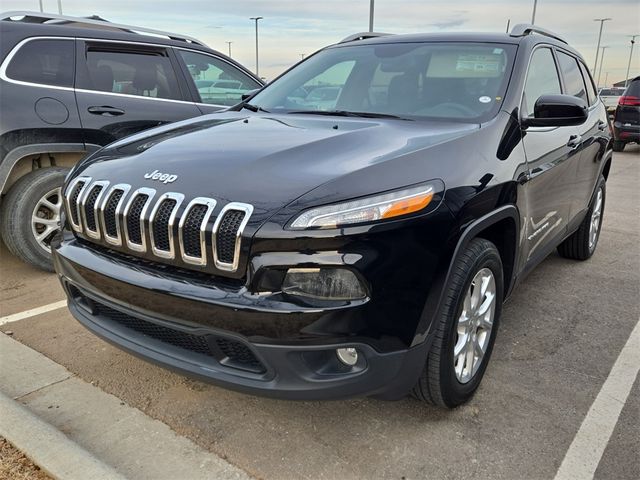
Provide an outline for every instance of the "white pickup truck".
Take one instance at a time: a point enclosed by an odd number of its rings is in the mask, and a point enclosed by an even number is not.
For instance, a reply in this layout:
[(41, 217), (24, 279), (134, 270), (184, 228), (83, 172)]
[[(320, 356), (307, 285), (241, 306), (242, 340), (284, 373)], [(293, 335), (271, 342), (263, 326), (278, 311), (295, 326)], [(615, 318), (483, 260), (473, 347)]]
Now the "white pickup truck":
[(615, 110), (618, 104), (619, 97), (623, 95), (625, 88), (601, 88), (599, 91), (599, 95), (609, 113), (613, 113)]

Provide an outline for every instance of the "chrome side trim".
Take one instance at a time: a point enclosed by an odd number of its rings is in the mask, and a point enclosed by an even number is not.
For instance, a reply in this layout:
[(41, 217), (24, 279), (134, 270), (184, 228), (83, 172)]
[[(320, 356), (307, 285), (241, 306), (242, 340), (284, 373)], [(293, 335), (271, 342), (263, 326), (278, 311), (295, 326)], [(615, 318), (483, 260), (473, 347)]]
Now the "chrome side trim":
[[(80, 202), (80, 211), (82, 215), (82, 221), (85, 230), (85, 234), (93, 239), (100, 240), (101, 236), (99, 219), (98, 214), (98, 207), (104, 195), (105, 191), (109, 184), (109, 181), (94, 181), (85, 191)], [(93, 208), (96, 230), (90, 230), (87, 220), (86, 209), (86, 204), (89, 194), (93, 191), (94, 187), (103, 186), (96, 200)]]
[[(125, 207), (123, 215), (124, 230), (126, 246), (133, 251), (142, 252), (147, 252), (145, 229), (145, 219), (147, 211), (155, 195), (156, 190), (144, 187), (145, 188), (140, 188), (134, 191), (130, 197)], [(139, 218), (138, 218), (141, 234), (141, 244), (138, 244), (131, 242), (129, 235), (127, 224), (127, 219), (133, 202), (140, 194), (146, 194), (148, 197), (144, 205)]]
[[(180, 206), (184, 199), (184, 195), (179, 193), (169, 192), (161, 195), (156, 202), (152, 211), (151, 212), (149, 222), (149, 232), (151, 244), (151, 249), (154, 255), (162, 258), (173, 259), (175, 258), (174, 229), (175, 220)], [(154, 237), (154, 225), (155, 217), (163, 201), (168, 199), (175, 200), (176, 203), (173, 208), (170, 215), (167, 227), (168, 231), (169, 251), (167, 251), (156, 248)]]
[[(209, 220), (214, 209), (217, 203), (216, 200), (204, 197), (197, 197), (190, 201), (182, 215), (179, 224), (179, 243), (182, 260), (186, 263), (203, 266), (207, 264), (207, 256), (206, 233)], [(192, 208), (197, 205), (203, 205), (207, 207), (204, 217), (200, 226), (200, 239), (201, 255), (200, 257), (196, 257), (186, 254), (184, 245), (183, 232), (184, 225)]]
[[(80, 200), (81, 200), (86, 189), (91, 182), (91, 177), (82, 176), (74, 179), (68, 186), (64, 195), (65, 202), (67, 207), (67, 214), (69, 222), (75, 232), (82, 233), (82, 217), (80, 213), (79, 206)], [(70, 200), (70, 196), (79, 182), (85, 182), (77, 198), (75, 205), (71, 205)], [(78, 223), (75, 223), (71, 214), (72, 208), (75, 210)]]
[[(212, 239), (212, 243), (214, 262), (215, 266), (220, 270), (234, 272), (237, 270), (239, 263), (242, 234), (248, 222), (253, 211), (253, 205), (236, 202), (231, 202), (225, 206), (219, 214), (213, 228)], [(221, 262), (218, 257), (217, 248), (217, 233), (221, 223), (226, 213), (231, 210), (244, 211), (245, 215), (236, 233), (233, 263)]]
[[(131, 188), (131, 185), (127, 184), (117, 184), (110, 187), (100, 206), (100, 220), (104, 239), (108, 243), (115, 246), (122, 246), (122, 240), (120, 216), (124, 207), (127, 195)], [(116, 207), (115, 214), (116, 232), (117, 236), (113, 237), (108, 234), (105, 217), (105, 211), (107, 203), (112, 195), (117, 190), (122, 190), (123, 194)]]

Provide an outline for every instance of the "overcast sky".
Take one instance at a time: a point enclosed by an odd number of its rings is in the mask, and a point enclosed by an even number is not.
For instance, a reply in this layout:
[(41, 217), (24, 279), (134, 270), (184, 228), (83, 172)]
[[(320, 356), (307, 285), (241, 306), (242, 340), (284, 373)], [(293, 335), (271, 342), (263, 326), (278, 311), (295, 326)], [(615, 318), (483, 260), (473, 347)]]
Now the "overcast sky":
[[(132, 0), (62, 0), (64, 14), (83, 16), (95, 14), (111, 21), (167, 30), (196, 37), (216, 49), (227, 53), (227, 42), (232, 41), (232, 56), (251, 69), (255, 68), (255, 40), (252, 16), (264, 16), (260, 23), (260, 74), (270, 79), (301, 58), (301, 54), (309, 54), (350, 34), (368, 30), (369, 0)], [(602, 45), (610, 47), (605, 52), (601, 81), (602, 85), (608, 71), (608, 84), (624, 79), (629, 56), (630, 34), (640, 34), (640, 3), (636, 0), (539, 0), (535, 23), (565, 36), (583, 55), (593, 69), (599, 24), (593, 18), (612, 17), (612, 21), (605, 23)], [(451, 31), (504, 31), (509, 18), (512, 24), (530, 22), (533, 0), (494, 0), (482, 1), (460, 0), (376, 0), (375, 30), (396, 33)], [(1, 10), (39, 10), (39, 0), (0, 0)], [(634, 50), (631, 75), (640, 75), (640, 36)], [(43, 0), (46, 12), (57, 11), (57, 0)]]

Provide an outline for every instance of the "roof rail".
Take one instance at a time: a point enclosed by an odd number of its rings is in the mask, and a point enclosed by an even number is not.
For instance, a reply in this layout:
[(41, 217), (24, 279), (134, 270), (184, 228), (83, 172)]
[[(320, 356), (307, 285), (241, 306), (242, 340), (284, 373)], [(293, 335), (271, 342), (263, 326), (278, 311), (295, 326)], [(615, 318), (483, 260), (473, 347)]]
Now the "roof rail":
[(529, 35), (535, 33), (549, 37), (557, 40), (563, 43), (568, 44), (568, 42), (562, 37), (549, 30), (530, 24), (521, 23), (514, 26), (510, 33), (510, 37), (520, 37)]
[(375, 32), (361, 32), (359, 33), (353, 34), (346, 37), (339, 42), (339, 44), (368, 39), (377, 37), (393, 35), (389, 33)]
[[(64, 25), (69, 23), (73, 23), (75, 27), (88, 27), (97, 26), (103, 29), (108, 28), (122, 31), (128, 33), (133, 33), (148, 34), (166, 37), (172, 40), (181, 41), (202, 46), (206, 46), (204, 43), (192, 37), (149, 28), (113, 23), (96, 16), (88, 17), (76, 17), (39, 12), (25, 11), (11, 11), (0, 13), (0, 21), (11, 21), (27, 23), (58, 25)], [(12, 20), (17, 17), (22, 17), (18, 20)]]

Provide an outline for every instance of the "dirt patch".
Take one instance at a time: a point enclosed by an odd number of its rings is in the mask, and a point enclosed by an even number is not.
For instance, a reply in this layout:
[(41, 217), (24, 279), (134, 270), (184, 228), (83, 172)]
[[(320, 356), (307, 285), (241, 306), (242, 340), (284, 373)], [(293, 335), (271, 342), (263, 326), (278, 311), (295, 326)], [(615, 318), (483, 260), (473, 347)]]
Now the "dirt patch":
[(28, 458), (2, 437), (0, 437), (0, 480), (51, 480), (51, 477), (44, 472)]

